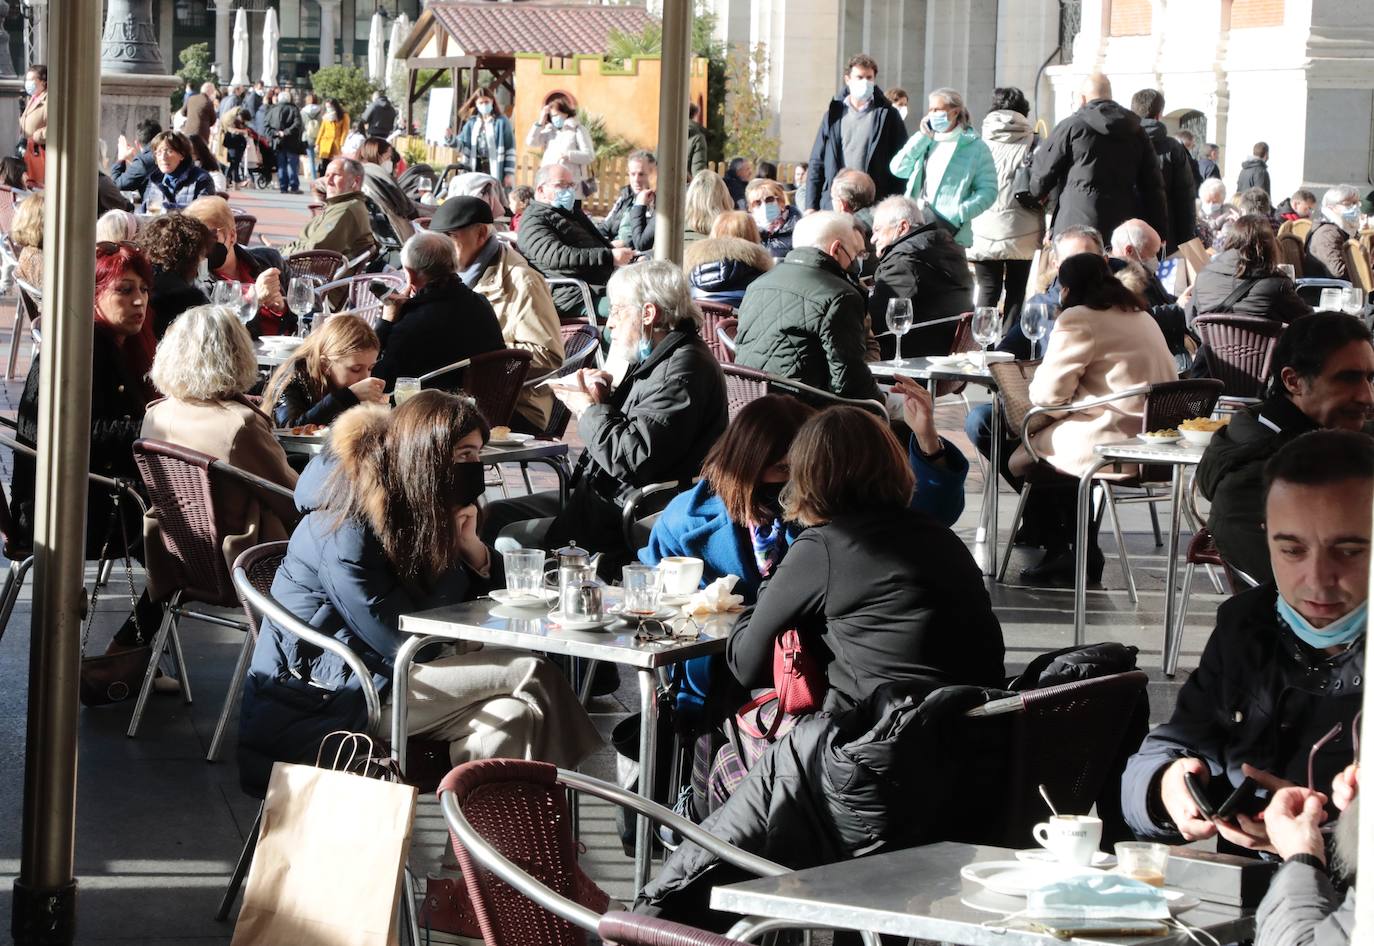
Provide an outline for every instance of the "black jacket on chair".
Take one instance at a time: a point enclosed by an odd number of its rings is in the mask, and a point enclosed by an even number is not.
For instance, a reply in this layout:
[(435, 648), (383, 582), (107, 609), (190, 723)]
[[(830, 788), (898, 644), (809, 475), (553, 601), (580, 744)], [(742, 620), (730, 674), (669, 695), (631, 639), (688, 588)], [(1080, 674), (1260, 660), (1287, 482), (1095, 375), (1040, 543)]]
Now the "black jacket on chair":
[(390, 388), (398, 377), (418, 377), (480, 353), (504, 349), (505, 345), (499, 323), (489, 302), (464, 284), (455, 274), (449, 279), (427, 285), (401, 306), (396, 322), (380, 321), (377, 326), (377, 334), (382, 346), (381, 354), (372, 372), (373, 377), (382, 378)]
[(874, 287), (868, 299), (868, 313), (885, 360), (895, 357), (896, 338), (881, 335), (890, 328), (887, 323), (887, 307), (890, 300), (904, 298), (913, 300), (913, 329), (902, 341), (903, 356), (949, 354), (957, 327), (954, 321), (922, 329), (922, 323), (959, 315), (972, 309), (972, 279), (964, 251), (945, 227), (937, 223), (928, 223), (890, 244), (878, 259)]
[[(575, 278), (594, 286), (603, 286), (615, 269), (611, 243), (577, 204), (572, 211), (564, 211), (551, 205), (535, 201), (528, 206), (521, 217), (518, 235), (519, 249), (532, 266), (546, 277)], [(560, 316), (571, 318), (585, 317), (583, 298), (576, 286), (560, 285), (552, 288), (555, 304)]]
[(1261, 276), (1239, 277), (1235, 275), (1239, 259), (1239, 250), (1232, 249), (1220, 252), (1197, 274), (1192, 295), (1186, 309), (1189, 326), (1197, 316), (1219, 311), (1225, 301), (1245, 283), (1250, 287), (1228, 310), (1233, 313), (1271, 319), (1287, 324), (1299, 316), (1312, 313), (1311, 307), (1298, 296), (1295, 283), (1279, 272)]
[[(1145, 118), (1141, 124), (1159, 159), (1167, 206), (1168, 229), (1160, 232), (1166, 243), (1166, 251), (1170, 252), (1197, 236), (1195, 199), (1198, 185), (1195, 178), (1193, 162), (1183, 143), (1169, 136), (1165, 125), (1157, 119)], [(1110, 240), (1109, 232), (1104, 238)]]

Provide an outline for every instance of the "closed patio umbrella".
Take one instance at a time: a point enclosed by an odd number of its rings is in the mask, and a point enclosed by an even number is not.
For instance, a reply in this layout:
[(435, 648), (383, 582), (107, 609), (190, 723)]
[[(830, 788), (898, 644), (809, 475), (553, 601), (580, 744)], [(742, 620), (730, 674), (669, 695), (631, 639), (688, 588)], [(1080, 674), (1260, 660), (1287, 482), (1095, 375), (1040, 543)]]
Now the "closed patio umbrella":
[(250, 50), (249, 46), (250, 38), (246, 9), (240, 7), (237, 12), (233, 33), (232, 66), (232, 84), (249, 86), (252, 82), (249, 70)]
[(263, 65), (262, 80), (266, 86), (270, 87), (276, 85), (279, 60), (278, 53), (278, 46), (281, 34), (278, 23), (277, 12), (274, 8), (268, 8), (265, 19), (263, 34)]

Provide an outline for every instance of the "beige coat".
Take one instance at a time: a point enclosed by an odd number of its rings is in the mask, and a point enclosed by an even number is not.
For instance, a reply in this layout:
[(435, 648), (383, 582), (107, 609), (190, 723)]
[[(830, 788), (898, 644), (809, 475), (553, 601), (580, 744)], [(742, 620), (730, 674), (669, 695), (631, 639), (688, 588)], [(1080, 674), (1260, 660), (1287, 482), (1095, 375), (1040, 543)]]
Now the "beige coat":
[[(1037, 370), (1028, 391), (1033, 404), (1047, 406), (1062, 405), (1126, 390), (1135, 386), (1177, 380), (1177, 367), (1157, 323), (1144, 311), (1096, 310), (1078, 305), (1063, 311), (1055, 322), (1043, 362)], [(1042, 458), (1061, 471), (1077, 478), (1093, 463), (1095, 445), (1135, 438), (1142, 430), (1144, 398), (1130, 398), (1066, 416), (1031, 435), (1033, 445)]]
[(47, 93), (46, 91), (34, 94), (29, 100), (19, 119), (20, 128), (25, 138), (34, 144), (44, 145), (46, 141), (47, 109)]
[[(490, 302), (500, 324), (506, 347), (524, 349), (533, 354), (528, 377), (537, 377), (562, 366), (564, 353), (560, 330), (560, 321), (548, 286), (544, 279), (515, 248), (503, 245), (500, 252), (472, 288)], [(515, 411), (533, 429), (543, 429), (548, 423), (555, 399), (546, 387), (523, 389)]]
[[(298, 477), (275, 438), (268, 417), (246, 401), (197, 402), (168, 398), (150, 403), (144, 418), (140, 437), (172, 443), (208, 454), (292, 490)], [(232, 493), (218, 492), (214, 495), (215, 513), (224, 536), (222, 548), (226, 563), (230, 567), (241, 552), (259, 543), (289, 538), (287, 530), (276, 516), (237, 490)], [(175, 590), (175, 569), (162, 542), (155, 509), (145, 518), (144, 531), (150, 594), (158, 601)]]

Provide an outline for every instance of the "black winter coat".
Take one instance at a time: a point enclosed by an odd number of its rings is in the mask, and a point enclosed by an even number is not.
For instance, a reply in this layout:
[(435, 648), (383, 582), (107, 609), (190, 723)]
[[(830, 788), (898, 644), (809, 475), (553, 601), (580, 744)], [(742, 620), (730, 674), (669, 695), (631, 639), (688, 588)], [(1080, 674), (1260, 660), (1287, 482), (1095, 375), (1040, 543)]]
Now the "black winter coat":
[(152, 313), (154, 336), (160, 340), (172, 322), (188, 308), (209, 304), (211, 300), (198, 283), (187, 280), (178, 274), (155, 268), (154, 279), (149, 299), (149, 307)]
[[(248, 275), (255, 280), (264, 271), (270, 268), (276, 268), (279, 273), (281, 291), (284, 299), (290, 287), (290, 272), (281, 253), (272, 247), (250, 247), (235, 243), (235, 256), (243, 265)], [(277, 334), (294, 334), (297, 327), (297, 317), (287, 308), (278, 319), (278, 327), (274, 330)], [(259, 314), (247, 324), (250, 334), (255, 339), (261, 337), (263, 325)]]
[[(900, 114), (888, 101), (881, 90), (875, 87), (869, 108), (875, 110), (869, 129), (866, 166), (855, 168), (868, 174), (874, 181), (876, 192), (875, 203), (890, 195), (903, 194), (906, 182), (891, 173), (890, 164), (906, 143), (909, 135)], [(809, 160), (806, 187), (806, 207), (833, 210), (830, 195), (831, 184), (838, 173), (846, 168), (841, 133), (841, 121), (848, 107), (848, 90), (836, 94), (822, 118)]]
[[(615, 268), (610, 242), (578, 205), (571, 211), (563, 211), (551, 205), (535, 201), (528, 206), (521, 217), (518, 235), (519, 249), (532, 266), (546, 277), (576, 278), (594, 286), (604, 286)], [(583, 299), (576, 286), (560, 285), (551, 289), (559, 315), (566, 318), (585, 318)]]
[(610, 210), (605, 217), (599, 229), (606, 239), (613, 241), (617, 239), (623, 215), (632, 207), (636, 196), (629, 185), (625, 185), (618, 194)]
[(900, 298), (912, 299), (914, 317), (913, 328), (902, 341), (903, 356), (949, 354), (958, 323), (951, 322), (922, 329), (922, 323), (959, 315), (972, 309), (972, 279), (964, 252), (946, 228), (937, 223), (929, 223), (907, 234), (887, 247), (878, 261), (874, 287), (868, 301), (868, 313), (885, 360), (895, 357), (896, 338), (882, 335), (891, 328), (887, 323), (887, 307), (890, 300)]
[(303, 368), (298, 367), (294, 375), (283, 388), (275, 403), (270, 406), (273, 424), (277, 429), (309, 424), (330, 425), (340, 414), (359, 403), (357, 396), (348, 388), (327, 392), (318, 401), (314, 398)]
[(380, 321), (376, 328), (382, 351), (371, 375), (383, 379), (390, 388), (398, 377), (418, 377), (478, 354), (506, 348), (500, 326), (488, 299), (472, 291), (456, 275), (444, 281), (427, 285), (401, 307), (396, 322)]
[(1246, 190), (1257, 187), (1268, 193), (1270, 192), (1270, 178), (1266, 161), (1256, 157), (1252, 157), (1243, 161), (1237, 180), (1236, 194), (1241, 194)]
[(1159, 159), (1167, 205), (1168, 229), (1160, 232), (1166, 243), (1166, 251), (1170, 252), (1197, 236), (1195, 199), (1199, 182), (1195, 176), (1193, 160), (1181, 142), (1169, 136), (1165, 125), (1157, 119), (1145, 118), (1141, 124)]
[(1100, 99), (1088, 103), (1056, 127), (1047, 142), (1036, 152), (1031, 171), (1030, 191), (1040, 199), (1058, 191), (1058, 200), (1052, 221), (1055, 236), (1070, 225), (1081, 224), (1095, 227), (1108, 241), (1114, 229), (1129, 218), (1142, 218), (1161, 234), (1168, 233), (1168, 215), (1163, 180), (1154, 148), (1135, 114), (1110, 99)]
[(783, 207), (781, 221), (776, 227), (761, 228), (760, 233), (761, 243), (775, 259), (783, 259), (793, 248), (793, 236), (795, 227), (803, 215), (795, 206), (788, 204)]
[(1196, 277), (1192, 296), (1187, 307), (1187, 317), (1190, 327), (1196, 316), (1220, 311), (1224, 301), (1245, 282), (1250, 287), (1244, 296), (1232, 304), (1230, 311), (1236, 314), (1267, 318), (1287, 324), (1300, 315), (1311, 314), (1312, 308), (1298, 296), (1295, 283), (1279, 272), (1263, 276), (1239, 277), (1235, 275), (1239, 259), (1239, 250), (1232, 249), (1219, 252)]
[(286, 102), (277, 102), (269, 109), (264, 121), (265, 131), (274, 148), (285, 147), (288, 153), (303, 154), (305, 150), (303, 139), (304, 123), (300, 111), (294, 104)]
[(1243, 780), (1242, 762), (1298, 784), (1307, 784), (1309, 749), (1339, 721), (1343, 730), (1316, 755), (1313, 785), (1326, 786), (1352, 759), (1351, 722), (1360, 710), (1364, 656), (1363, 641), (1332, 657), (1304, 645), (1277, 617), (1275, 585), (1267, 584), (1246, 591), (1220, 604), (1216, 627), (1207, 642), (1198, 667), (1183, 686), (1170, 721), (1153, 729), (1127, 765), (1122, 787), (1122, 805), (1127, 822), (1141, 840), (1180, 842), (1159, 801), (1156, 780), (1162, 768), (1187, 755), (1206, 761), (1213, 779), (1222, 778), (1235, 787)]
[(749, 285), (761, 276), (764, 272), (744, 260), (728, 257), (702, 263), (692, 268), (689, 277), (693, 297), (704, 300), (722, 302), (738, 308)]

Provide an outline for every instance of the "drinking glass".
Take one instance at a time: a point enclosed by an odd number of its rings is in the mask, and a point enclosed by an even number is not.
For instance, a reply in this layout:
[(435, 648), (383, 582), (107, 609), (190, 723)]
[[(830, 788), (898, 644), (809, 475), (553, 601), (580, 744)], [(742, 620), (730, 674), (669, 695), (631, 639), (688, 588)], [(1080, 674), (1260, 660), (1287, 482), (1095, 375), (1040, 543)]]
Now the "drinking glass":
[(1278, 264), (1277, 270), (1284, 275), (1291, 281), (1295, 281), (1295, 267), (1291, 264)]
[(315, 296), (313, 281), (306, 277), (295, 277), (291, 282), (287, 294), (287, 304), (291, 311), (296, 314), (298, 321), (297, 335), (304, 338), (308, 333), (307, 318), (314, 308)]
[(901, 352), (901, 339), (912, 328), (913, 320), (913, 312), (912, 301), (908, 298), (895, 298), (888, 301), (887, 318), (888, 325), (896, 337), (896, 346), (894, 364), (900, 366), (905, 364)]
[(145, 195), (145, 212), (151, 215), (158, 215), (162, 213), (164, 209), (164, 196), (160, 188), (155, 185), (149, 187)]
[(532, 598), (541, 596), (543, 590), (544, 566), (545, 556), (543, 551), (538, 549), (518, 549), (503, 552), (506, 581), (506, 588), (512, 595), (524, 598)]
[(1341, 290), (1342, 296), (1342, 309), (1346, 314), (1358, 316), (1363, 313), (1365, 298), (1365, 291), (1358, 287), (1346, 287)]
[(972, 331), (974, 338), (979, 344), (982, 350), (981, 363), (985, 371), (987, 367), (987, 350), (989, 346), (997, 342), (1001, 336), (1001, 321), (999, 309), (992, 306), (980, 306), (975, 308), (972, 323)]
[(1023, 335), (1031, 342), (1031, 354), (1034, 359), (1037, 354), (1037, 343), (1047, 332), (1047, 306), (1042, 303), (1031, 303), (1022, 306), (1020, 320)]
[(241, 285), (242, 292), (237, 304), (237, 313), (241, 322), (246, 325), (254, 319), (258, 312), (258, 297), (256, 286), (251, 283), (245, 283)]
[(419, 393), (421, 389), (420, 379), (412, 377), (398, 377), (393, 392), (394, 403), (398, 407), (411, 397)]
[(631, 614), (644, 615), (654, 614), (657, 610), (660, 590), (659, 574), (657, 568), (641, 564), (624, 565), (622, 576), (622, 583), (624, 591), (624, 611)]
[(1318, 311), (1343, 311), (1344, 302), (1342, 289), (1338, 287), (1322, 288), (1319, 300)]
[(212, 292), (212, 303), (217, 306), (225, 306), (237, 309), (240, 299), (240, 293), (236, 282), (225, 280), (215, 280)]
[(1113, 847), (1118, 861), (1115, 872), (1157, 887), (1164, 887), (1169, 848), (1166, 844), (1150, 842), (1119, 842)]

